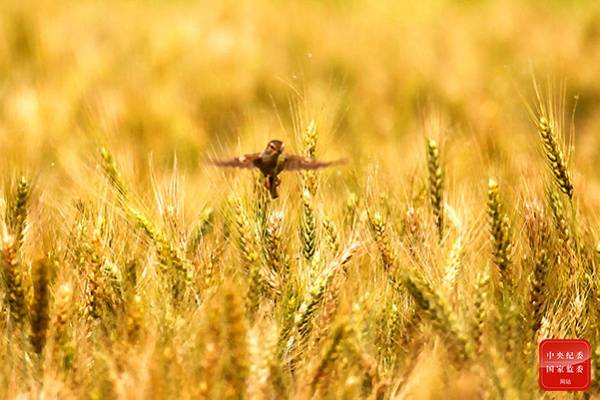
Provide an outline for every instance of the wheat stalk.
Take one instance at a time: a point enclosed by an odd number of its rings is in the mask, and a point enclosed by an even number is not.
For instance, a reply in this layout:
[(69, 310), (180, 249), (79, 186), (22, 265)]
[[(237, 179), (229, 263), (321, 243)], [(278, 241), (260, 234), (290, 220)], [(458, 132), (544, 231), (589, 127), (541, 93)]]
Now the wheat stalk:
[(45, 347), (47, 332), (49, 324), (49, 273), (47, 260), (43, 259), (38, 259), (34, 264), (32, 275), (33, 287), (33, 300), (30, 308), (31, 312), (30, 318), (31, 334), (30, 341), (35, 352), (40, 355)]
[(244, 307), (239, 296), (233, 288), (226, 290), (223, 301), (223, 315), (225, 326), (225, 343), (227, 344), (226, 365), (223, 378), (226, 384), (225, 393), (225, 398), (244, 398), (247, 388), (247, 379), (249, 372), (248, 348), (247, 333), (248, 330), (246, 321), (244, 317)]
[(159, 260), (163, 268), (163, 272), (170, 282), (172, 296), (175, 301), (181, 300), (187, 289), (192, 288), (193, 276), (193, 270), (191, 264), (177, 244), (173, 243), (139, 208), (135, 206), (130, 198), (130, 192), (122, 175), (111, 153), (105, 148), (101, 148), (100, 153), (102, 160), (102, 167), (111, 184), (119, 194), (121, 203), (126, 213), (152, 242), (155, 246)]
[(327, 266), (311, 286), (307, 294), (294, 315), (292, 331), (294, 335), (289, 338), (285, 347), (281, 346), (287, 338), (281, 334), (279, 342), (280, 344), (279, 348), (283, 349), (291, 354), (290, 363), (293, 371), (299, 356), (304, 352), (306, 343), (309, 335), (312, 331), (312, 322), (320, 309), (327, 289), (330, 285), (337, 271), (345, 266), (351, 259), (360, 245), (357, 243), (352, 243), (345, 248), (341, 255)]
[[(316, 120), (311, 120), (303, 132), (302, 137), (304, 155), (311, 159), (316, 157), (316, 151), (318, 136)], [(304, 188), (313, 196), (316, 194), (317, 188), (317, 176), (315, 171), (308, 170), (302, 172), (302, 180)]]
[(490, 179), (488, 185), (488, 212), (490, 221), (493, 252), (494, 261), (500, 274), (500, 284), (502, 288), (506, 290), (512, 286), (511, 257), (512, 250), (511, 227), (509, 216), (505, 212), (500, 198), (498, 184), (494, 179)]
[(60, 286), (56, 293), (54, 303), (54, 316), (51, 322), (53, 349), (53, 360), (62, 369), (68, 370), (72, 366), (74, 355), (74, 344), (70, 337), (71, 333), (70, 329), (72, 301), (73, 291), (71, 284), (65, 283)]
[(265, 253), (265, 257), (273, 273), (277, 275), (282, 282), (285, 282), (288, 278), (290, 274), (290, 264), (282, 242), (281, 232), (282, 230), (282, 223), (284, 215), (282, 212), (274, 212), (269, 216), (266, 227), (264, 241)]
[(566, 216), (565, 207), (561, 199), (556, 191), (549, 189), (548, 192), (548, 196), (550, 208), (552, 212), (553, 220), (561, 241), (562, 241), (566, 248), (569, 248), (572, 242), (572, 235), (568, 220)]
[(302, 251), (305, 260), (309, 263), (311, 262), (317, 250), (317, 245), (316, 220), (314, 210), (312, 204), (312, 197), (311, 192), (307, 189), (305, 189), (302, 194), (302, 207), (301, 230), (301, 238), (303, 246)]
[(530, 291), (531, 316), (530, 320), (533, 333), (535, 335), (540, 328), (543, 316), (545, 312), (547, 291), (546, 286), (546, 281), (549, 268), (549, 256), (547, 251), (542, 249), (539, 258), (536, 262), (535, 266), (530, 278), (530, 282), (531, 286)]
[(485, 326), (488, 314), (488, 294), (490, 278), (488, 273), (486, 272), (478, 274), (476, 282), (475, 291), (474, 310), (475, 312), (471, 330), (476, 348), (476, 352), (480, 357), (483, 352), (484, 348), (484, 340)]
[(439, 147), (436, 141), (432, 139), (427, 139), (426, 142), (427, 166), (429, 175), (429, 196), (433, 214), (440, 241), (442, 240), (444, 232), (444, 218), (443, 195), (444, 175), (440, 160)]
[(202, 240), (209, 232), (213, 228), (214, 212), (212, 208), (208, 207), (203, 210), (188, 237), (188, 241), (186, 249), (186, 254), (191, 254), (195, 253), (199, 245)]
[(562, 147), (560, 143), (560, 134), (556, 132), (557, 126), (557, 121), (555, 113), (552, 109), (552, 105), (546, 107), (540, 99), (540, 95), (538, 92), (539, 108), (536, 123), (550, 171), (554, 177), (556, 183), (559, 189), (571, 199), (573, 196), (573, 187)]
[(379, 251), (384, 269), (390, 276), (393, 276), (395, 269), (395, 257), (393, 253), (390, 239), (387, 231), (387, 227), (382, 215), (378, 212), (368, 212), (369, 223), (374, 239)]
[(15, 243), (17, 252), (23, 247), (25, 231), (27, 221), (28, 207), (31, 189), (31, 184), (25, 176), (21, 176), (18, 181), (14, 197), (9, 199), (8, 204), (8, 208), (6, 216), (6, 226), (8, 227), (9, 231), (15, 238)]
[(22, 267), (17, 258), (17, 244), (14, 236), (4, 233), (2, 240), (2, 251), (1, 258), (5, 284), (11, 320), (17, 327), (21, 327), (28, 312), (25, 298), (26, 288), (24, 287)]
[(312, 378), (310, 382), (311, 392), (314, 395), (322, 381), (326, 380), (330, 372), (329, 371), (333, 366), (333, 365), (339, 357), (340, 353), (340, 347), (342, 346), (342, 342), (347, 334), (347, 329), (345, 325), (341, 323), (334, 331), (332, 339), (313, 374)]
[(415, 301), (418, 307), (421, 309), (440, 335), (447, 340), (447, 346), (450, 351), (453, 358), (458, 364), (462, 364), (472, 358), (472, 353), (471, 344), (466, 338), (454, 315), (450, 310), (450, 306), (442, 295), (432, 288), (428, 282), (413, 272), (408, 272), (403, 274), (402, 279), (403, 285), (407, 290)]
[(331, 250), (336, 254), (339, 249), (339, 237), (338, 230), (335, 224), (329, 218), (324, 218), (322, 222), (323, 229), (326, 242)]

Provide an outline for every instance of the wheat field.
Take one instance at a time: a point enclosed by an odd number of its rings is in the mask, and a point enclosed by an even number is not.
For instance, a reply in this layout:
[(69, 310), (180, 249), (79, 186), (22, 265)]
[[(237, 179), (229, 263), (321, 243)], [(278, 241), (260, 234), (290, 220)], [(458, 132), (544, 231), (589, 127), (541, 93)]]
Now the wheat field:
[[(342, 0), (278, 1), (99, 1), (1, 0), (0, 25), (0, 399), (600, 399), (600, 103), (600, 4), (595, 1), (392, 1)], [(545, 392), (538, 388), (538, 343), (545, 338), (583, 338), (591, 342), (593, 384), (586, 393)], [(209, 160), (259, 152), (270, 139), (281, 139), (289, 152), (326, 160), (348, 158), (347, 164), (317, 171), (283, 172), (278, 200), (271, 199), (259, 171), (217, 169)]]

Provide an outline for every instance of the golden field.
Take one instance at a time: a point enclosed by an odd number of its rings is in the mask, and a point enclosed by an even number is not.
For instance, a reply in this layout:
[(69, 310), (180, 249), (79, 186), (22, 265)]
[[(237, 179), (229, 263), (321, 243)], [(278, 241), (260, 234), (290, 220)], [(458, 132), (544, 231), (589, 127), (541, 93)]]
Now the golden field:
[[(198, 399), (477, 399), (600, 398), (600, 174), (600, 4), (594, 1), (339, 1), (46, 1), (3, 0), (0, 5), (0, 267), (0, 398), (15, 399)], [(544, 338), (585, 338), (592, 344), (594, 384), (586, 393), (542, 392), (537, 383), (537, 344)], [(279, 199), (271, 200), (257, 171), (218, 169), (207, 161), (260, 151), (271, 138), (283, 140), (289, 152), (327, 160), (348, 157), (347, 165), (316, 171), (283, 173)]]

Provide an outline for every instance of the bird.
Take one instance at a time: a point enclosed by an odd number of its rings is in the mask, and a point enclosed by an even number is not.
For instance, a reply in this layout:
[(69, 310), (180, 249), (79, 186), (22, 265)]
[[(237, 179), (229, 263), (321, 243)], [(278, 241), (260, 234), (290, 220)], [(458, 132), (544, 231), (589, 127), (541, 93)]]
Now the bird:
[(265, 148), (262, 152), (242, 155), (234, 158), (222, 160), (210, 160), (212, 164), (221, 167), (228, 167), (248, 169), (258, 169), (265, 178), (265, 185), (273, 200), (279, 198), (277, 188), (281, 184), (281, 180), (278, 175), (283, 171), (306, 170), (311, 170), (328, 167), (345, 163), (346, 159), (340, 159), (333, 161), (322, 161), (315, 159), (297, 155), (287, 154), (284, 152), (285, 146), (281, 140), (270, 140)]

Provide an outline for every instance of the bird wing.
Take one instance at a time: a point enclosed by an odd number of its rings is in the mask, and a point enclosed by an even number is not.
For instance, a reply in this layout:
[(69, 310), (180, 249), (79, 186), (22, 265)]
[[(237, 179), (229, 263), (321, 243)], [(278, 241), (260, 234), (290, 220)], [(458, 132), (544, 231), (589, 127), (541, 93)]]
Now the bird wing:
[(322, 161), (314, 159), (304, 157), (296, 155), (289, 155), (285, 158), (283, 169), (291, 171), (294, 170), (310, 170), (328, 167), (345, 163), (347, 160), (343, 159), (332, 161)]
[(249, 169), (257, 167), (256, 162), (260, 157), (258, 152), (253, 154), (248, 154), (238, 157), (230, 159), (222, 160), (211, 160), (211, 163), (216, 166), (225, 167), (242, 168)]

